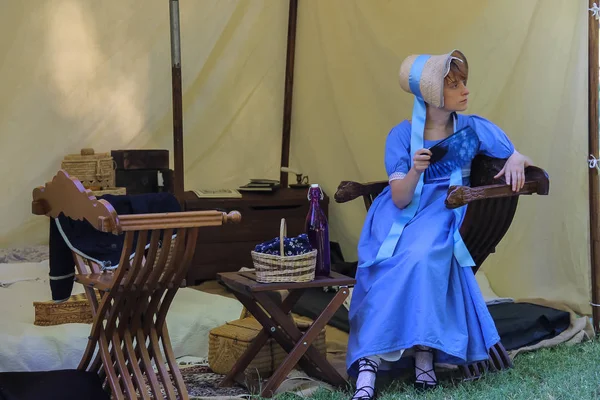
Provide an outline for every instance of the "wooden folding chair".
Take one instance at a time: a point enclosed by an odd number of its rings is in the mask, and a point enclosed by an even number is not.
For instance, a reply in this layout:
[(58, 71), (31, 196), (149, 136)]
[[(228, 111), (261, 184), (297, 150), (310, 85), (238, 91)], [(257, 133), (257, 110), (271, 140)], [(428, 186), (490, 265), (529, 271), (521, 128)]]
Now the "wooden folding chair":
[(109, 269), (73, 251), (77, 271), (75, 280), (83, 285), (94, 317), (87, 348), (77, 369), (97, 372), (115, 399), (150, 398), (150, 391), (155, 399), (166, 395), (167, 399), (189, 398), (172, 349), (166, 322), (167, 313), (177, 291), (182, 284), (193, 256), (199, 227), (218, 226), (228, 222), (239, 222), (242, 216), (236, 211), (229, 213), (211, 211), (118, 215), (108, 201), (97, 199), (77, 180), (61, 169), (51, 181), (33, 191), (32, 213), (56, 218), (61, 214), (75, 220), (86, 220), (99, 231), (125, 235), (120, 261), (116, 268)]
[[(475, 274), (487, 257), (491, 254), (509, 229), (516, 211), (519, 196), (532, 194), (547, 195), (549, 191), (549, 177), (545, 171), (533, 165), (525, 169), (526, 184), (519, 192), (515, 192), (502, 180), (498, 181), (493, 178), (502, 168), (507, 160), (478, 156), (472, 161), (470, 186), (450, 186), (445, 202), (448, 209), (468, 205), (460, 231), (464, 241), (476, 264), (473, 270)], [(386, 181), (371, 182), (364, 184), (350, 181), (342, 181), (338, 187), (334, 197), (336, 202), (343, 203), (362, 196), (367, 211), (375, 198), (390, 184)], [(489, 369), (494, 371), (512, 367), (512, 362), (501, 342), (489, 349), (490, 361), (460, 366), (466, 380), (478, 379), (483, 371)]]

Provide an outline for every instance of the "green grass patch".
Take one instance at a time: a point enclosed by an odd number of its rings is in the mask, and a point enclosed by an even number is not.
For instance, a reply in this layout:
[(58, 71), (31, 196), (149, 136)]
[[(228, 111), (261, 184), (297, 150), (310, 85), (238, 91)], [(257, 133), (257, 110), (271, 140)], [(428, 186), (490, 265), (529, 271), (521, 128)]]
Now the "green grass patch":
[[(440, 382), (440, 386), (434, 390), (423, 393), (416, 392), (412, 387), (410, 382), (395, 382), (383, 388), (379, 395), (378, 400), (422, 399), (433, 400), (472, 400), (476, 399), (495, 400), (523, 400), (530, 399), (541, 400), (600, 399), (600, 340), (572, 346), (560, 346), (519, 355), (515, 358), (513, 369), (495, 373), (487, 373), (481, 380), (470, 382), (463, 382), (447, 380)], [(317, 400), (349, 400), (352, 393), (341, 391), (332, 392), (323, 389), (315, 393), (311, 398)], [(283, 394), (277, 398), (284, 400), (297, 400), (299, 396)]]

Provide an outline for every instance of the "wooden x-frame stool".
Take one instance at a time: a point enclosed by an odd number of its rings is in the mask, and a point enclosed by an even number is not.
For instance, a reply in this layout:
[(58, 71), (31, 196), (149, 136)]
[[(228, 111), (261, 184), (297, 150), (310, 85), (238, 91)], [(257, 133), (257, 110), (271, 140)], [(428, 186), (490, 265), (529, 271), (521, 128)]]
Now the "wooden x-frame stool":
[[(265, 344), (271, 336), (289, 354), (268, 380), (260, 395), (264, 397), (272, 397), (276, 390), (297, 363), (309, 375), (338, 387), (346, 384), (346, 380), (339, 374), (327, 360), (312, 344), (344, 301), (349, 295), (349, 288), (355, 284), (355, 279), (333, 272), (327, 277), (317, 277), (312, 282), (292, 283), (258, 283), (254, 272), (231, 272), (218, 274), (218, 280), (230, 288), (238, 299), (263, 327), (248, 349), (241, 356), (221, 383), (221, 386), (230, 386), (236, 381), (243, 381), (243, 372)], [(306, 289), (327, 287), (336, 286), (340, 287), (337, 293), (331, 301), (314, 321), (306, 332), (301, 332), (293, 321), (291, 310)], [(287, 290), (290, 294), (279, 304), (267, 295), (269, 291)]]

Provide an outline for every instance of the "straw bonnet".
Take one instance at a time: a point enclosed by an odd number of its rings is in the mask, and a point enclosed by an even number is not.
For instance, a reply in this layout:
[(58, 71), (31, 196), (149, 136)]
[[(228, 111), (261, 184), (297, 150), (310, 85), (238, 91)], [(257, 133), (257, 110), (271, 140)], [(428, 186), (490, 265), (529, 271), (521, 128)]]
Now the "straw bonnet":
[[(431, 55), (424, 64), (419, 85), (422, 98), (426, 103), (439, 108), (443, 107), (444, 103), (443, 94), (444, 84), (444, 80), (450, 69), (450, 64), (453, 58), (463, 62), (468, 76), (468, 63), (466, 58), (463, 53), (458, 50), (453, 50), (452, 52), (442, 55)], [(410, 55), (401, 64), (399, 75), (400, 85), (404, 91), (417, 95), (411, 90), (409, 79), (411, 70), (418, 55)]]

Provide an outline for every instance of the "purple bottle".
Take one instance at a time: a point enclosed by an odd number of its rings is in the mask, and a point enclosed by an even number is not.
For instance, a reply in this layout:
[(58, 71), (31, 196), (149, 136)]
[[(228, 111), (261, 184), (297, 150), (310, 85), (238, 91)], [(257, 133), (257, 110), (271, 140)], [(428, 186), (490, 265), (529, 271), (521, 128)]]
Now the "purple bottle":
[(326, 216), (319, 203), (323, 198), (323, 193), (318, 184), (312, 184), (308, 192), (309, 208), (305, 224), (305, 231), (308, 237), (310, 243), (313, 249), (317, 249), (317, 259), (316, 263), (315, 276), (330, 276), (330, 246), (328, 224)]

